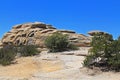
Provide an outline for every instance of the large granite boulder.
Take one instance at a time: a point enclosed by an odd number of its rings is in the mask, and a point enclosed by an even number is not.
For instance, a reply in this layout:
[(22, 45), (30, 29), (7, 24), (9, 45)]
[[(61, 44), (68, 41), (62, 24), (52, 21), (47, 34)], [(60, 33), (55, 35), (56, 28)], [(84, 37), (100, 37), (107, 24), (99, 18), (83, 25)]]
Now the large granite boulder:
[(31, 44), (40, 46), (41, 48), (45, 47), (44, 42), (46, 38), (56, 32), (60, 32), (64, 34), (68, 34), (69, 38), (69, 41), (74, 44), (78, 46), (90, 46), (90, 44), (91, 38), (82, 34), (77, 34), (73, 31), (65, 30), (58, 30), (51, 25), (46, 24), (39, 22), (34, 22), (36, 23), (31, 23), (21, 24), (14, 26), (13, 27), (11, 30), (4, 35), (1, 41), (1, 44), (8, 45), (6, 44), (21, 45), (26, 45)]

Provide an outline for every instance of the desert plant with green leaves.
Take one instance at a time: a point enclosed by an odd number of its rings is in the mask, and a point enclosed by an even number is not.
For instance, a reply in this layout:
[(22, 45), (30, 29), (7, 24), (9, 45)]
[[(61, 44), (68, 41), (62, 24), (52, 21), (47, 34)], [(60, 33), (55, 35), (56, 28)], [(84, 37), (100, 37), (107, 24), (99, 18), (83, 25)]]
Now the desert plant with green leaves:
[(118, 40), (113, 40), (112, 35), (104, 34), (95, 34), (93, 38), (91, 44), (92, 47), (89, 52), (90, 53), (86, 58), (84, 61), (84, 66), (89, 67), (93, 66), (98, 67), (106, 68), (109, 70), (113, 70), (118, 71), (120, 70), (120, 38), (116, 39)]
[(61, 34), (63, 33), (57, 32), (52, 35), (48, 37), (47, 38), (45, 41), (46, 48), (47, 47), (50, 51), (51, 52), (59, 52), (72, 49), (74, 50), (78, 48), (72, 44), (71, 45), (68, 39), (68, 36), (66, 35)]
[(24, 46), (19, 46), (18, 49), (18, 54), (19, 52), (21, 56), (26, 56), (24, 57), (28, 56), (32, 56), (36, 55), (40, 53), (41, 52), (37, 50), (37, 46), (33, 45), (22, 45)]
[(0, 64), (4, 65), (8, 65), (12, 63), (13, 59), (14, 60), (17, 53), (17, 49), (13, 46), (11, 45), (6, 45), (8, 46), (4, 46), (4, 47), (0, 49)]

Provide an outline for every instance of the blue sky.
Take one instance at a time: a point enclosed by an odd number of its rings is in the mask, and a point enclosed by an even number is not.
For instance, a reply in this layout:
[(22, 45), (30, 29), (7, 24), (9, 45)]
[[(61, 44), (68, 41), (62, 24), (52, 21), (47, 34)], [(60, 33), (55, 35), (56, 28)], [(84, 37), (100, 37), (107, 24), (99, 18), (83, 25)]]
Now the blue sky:
[(39, 21), (42, 22), (49, 24), (51, 24), (57, 28), (60, 29), (67, 29), (77, 31), (75, 32), (79, 33), (87, 34), (88, 31), (95, 30), (99, 30), (103, 31), (108, 32), (114, 35), (115, 38), (119, 36), (120, 34), (120, 1), (118, 0), (0, 0), (0, 38), (2, 38), (3, 34), (11, 29), (14, 25), (22, 23)]

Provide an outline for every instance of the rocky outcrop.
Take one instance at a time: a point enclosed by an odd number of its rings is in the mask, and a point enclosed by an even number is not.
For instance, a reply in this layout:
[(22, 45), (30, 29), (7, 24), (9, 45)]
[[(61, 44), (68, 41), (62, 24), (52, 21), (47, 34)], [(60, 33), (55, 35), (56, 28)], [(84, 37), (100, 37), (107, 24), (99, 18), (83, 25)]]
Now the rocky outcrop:
[(91, 38), (87, 36), (81, 34), (77, 34), (73, 31), (65, 30), (58, 30), (51, 25), (46, 24), (39, 22), (34, 22), (36, 23), (31, 23), (21, 24), (14, 26), (13, 26), (12, 30), (11, 30), (4, 35), (1, 41), (3, 45), (8, 44), (21, 45), (25, 45), (30, 44), (41, 46), (39, 47), (45, 47), (44, 42), (45, 39), (49, 36), (56, 32), (60, 32), (64, 34), (68, 34), (69, 37), (69, 41), (78, 46), (89, 46), (89, 44), (91, 40)]
[(97, 31), (92, 31), (88, 32), (89, 35), (94, 36), (94, 35), (99, 33), (99, 34), (103, 35), (102, 34), (110, 35), (111, 34), (101, 31), (99, 31), (95, 30)]

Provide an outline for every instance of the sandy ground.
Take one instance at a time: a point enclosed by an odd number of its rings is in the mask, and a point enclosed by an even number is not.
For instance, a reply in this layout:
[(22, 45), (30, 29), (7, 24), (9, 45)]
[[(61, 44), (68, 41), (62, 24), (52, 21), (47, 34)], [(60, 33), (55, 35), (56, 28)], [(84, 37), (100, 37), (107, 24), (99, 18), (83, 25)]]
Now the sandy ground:
[(24, 78), (31, 77), (29, 76), (35, 73), (39, 70), (39, 68), (35, 62), (34, 60), (33, 62), (33, 57), (27, 57), (25, 58), (20, 58), (16, 60), (18, 62), (14, 64), (11, 64), (13, 65), (2, 67), (4, 66), (0, 66), (0, 76), (4, 76), (17, 77), (26, 77)]
[(108, 72), (102, 72), (98, 70), (92, 70), (84, 68), (82, 65), (84, 58), (84, 56), (76, 56), (76, 54), (87, 54), (87, 50), (89, 49), (83, 48), (82, 48), (78, 51), (74, 51), (58, 53), (48, 53), (45, 51), (43, 51), (40, 55), (31, 57), (26, 57), (18, 58), (16, 61), (16, 63), (9, 66), (4, 66), (6, 67), (0, 66), (0, 80), (120, 80), (120, 73)]
[(16, 60), (18, 62), (14, 64), (11, 64), (13, 65), (2, 67), (4, 66), (0, 66), (0, 77), (8, 77), (12, 78), (10, 77), (15, 78), (23, 78), (24, 79), (29, 78), (34, 74), (38, 72), (42, 72), (40, 73), (46, 72), (50, 72), (62, 69), (63, 68), (61, 62), (59, 61), (55, 61), (56, 63), (49, 61), (42, 60), (38, 62), (39, 61), (34, 60), (37, 58), (35, 57), (23, 57), (21, 58), (20, 58)]

